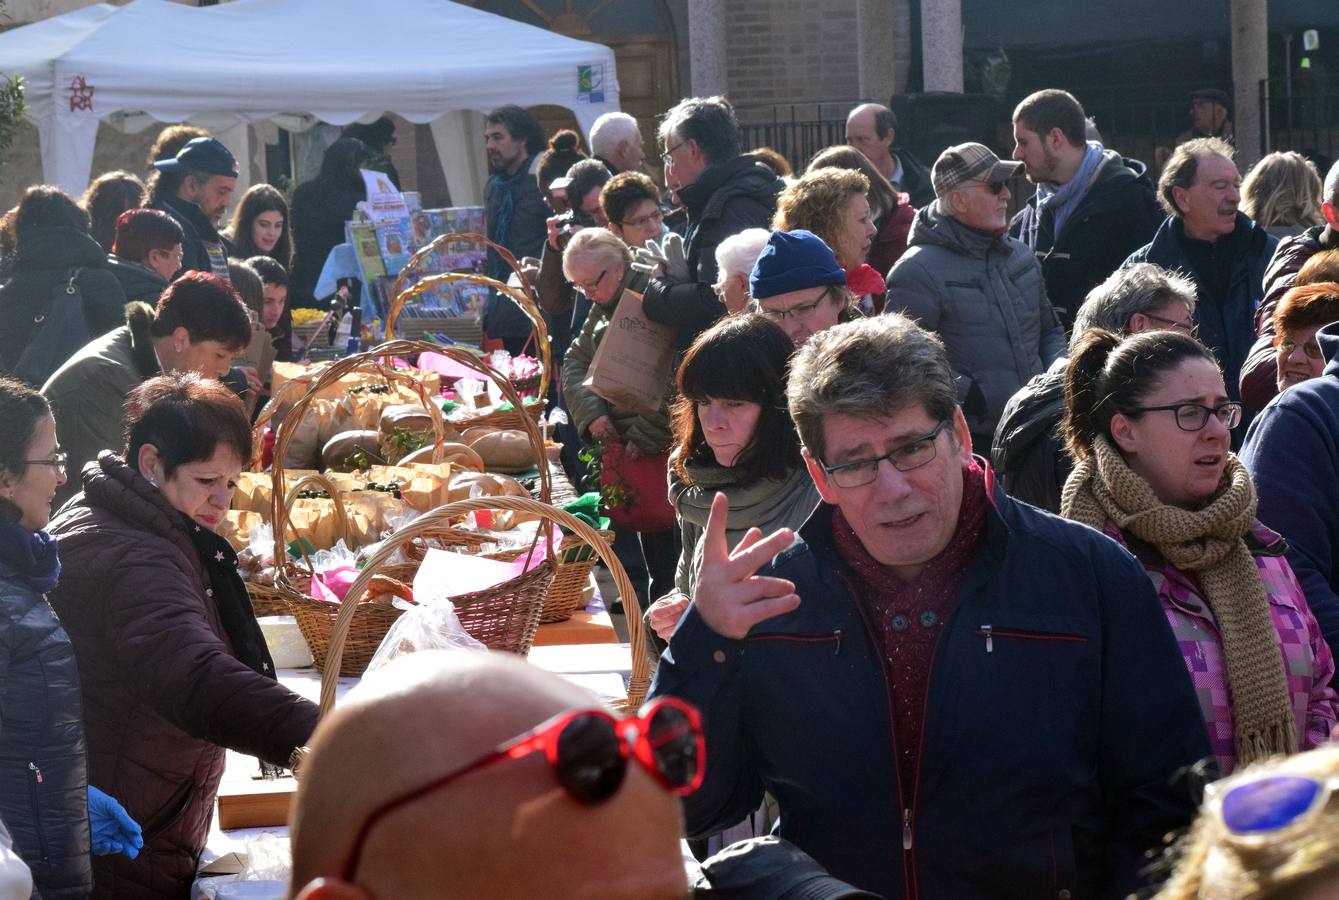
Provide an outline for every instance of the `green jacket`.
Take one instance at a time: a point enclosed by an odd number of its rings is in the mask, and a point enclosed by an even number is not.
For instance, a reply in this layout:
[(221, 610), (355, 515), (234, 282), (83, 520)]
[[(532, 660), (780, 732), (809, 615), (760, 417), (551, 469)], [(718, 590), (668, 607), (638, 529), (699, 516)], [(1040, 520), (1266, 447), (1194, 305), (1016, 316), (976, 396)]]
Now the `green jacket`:
[(669, 408), (676, 394), (673, 381), (666, 385), (666, 391), (659, 410), (654, 416), (632, 412), (610, 404), (583, 385), (596, 351), (608, 325), (616, 302), (606, 306), (593, 303), (580, 333), (569, 346), (562, 365), (562, 389), (567, 408), (578, 432), (585, 439), (590, 440), (589, 425), (601, 416), (609, 415), (623, 441), (634, 443), (648, 454), (664, 453), (672, 442), (669, 427)]
[(149, 333), (149, 326), (153, 318), (152, 309), (143, 303), (131, 303), (126, 308), (126, 325), (88, 343), (56, 371), (40, 390), (51, 404), (57, 425), (58, 443), (68, 455), (68, 481), (55, 492), (56, 504), (61, 504), (83, 488), (80, 473), (85, 465), (95, 461), (103, 449), (121, 452), (124, 443), (122, 422), (124, 401), (137, 386), (160, 371)]

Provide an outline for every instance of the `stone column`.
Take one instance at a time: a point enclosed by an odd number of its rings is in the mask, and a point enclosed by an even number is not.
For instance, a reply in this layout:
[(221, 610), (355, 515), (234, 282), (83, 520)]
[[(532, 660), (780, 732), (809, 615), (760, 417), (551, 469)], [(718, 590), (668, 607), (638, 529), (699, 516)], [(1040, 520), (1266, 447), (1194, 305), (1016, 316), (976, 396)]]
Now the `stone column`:
[(922, 52), (925, 91), (943, 91), (959, 93), (963, 92), (963, 37), (961, 0), (923, 0), (921, 8)]
[(727, 93), (727, 66), (725, 0), (688, 0), (691, 89), (694, 96), (722, 95)]
[(896, 90), (893, 9), (892, 0), (857, 0), (857, 45), (859, 89), (861, 98), (886, 105)]
[(1233, 124), (1239, 165), (1244, 171), (1259, 160), (1266, 150), (1261, 139), (1262, 116), (1261, 101), (1261, 82), (1267, 78), (1268, 71), (1267, 14), (1267, 0), (1231, 0), (1231, 10), (1233, 98), (1234, 103)]

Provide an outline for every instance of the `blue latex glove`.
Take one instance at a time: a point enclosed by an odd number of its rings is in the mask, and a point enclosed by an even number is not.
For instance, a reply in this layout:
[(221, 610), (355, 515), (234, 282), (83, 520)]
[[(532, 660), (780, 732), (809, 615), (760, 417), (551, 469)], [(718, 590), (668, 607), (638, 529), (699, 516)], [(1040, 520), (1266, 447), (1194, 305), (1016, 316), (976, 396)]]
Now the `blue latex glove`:
[(134, 860), (143, 844), (141, 828), (117, 800), (89, 784), (88, 789), (88, 806), (93, 852), (98, 855), (121, 853)]

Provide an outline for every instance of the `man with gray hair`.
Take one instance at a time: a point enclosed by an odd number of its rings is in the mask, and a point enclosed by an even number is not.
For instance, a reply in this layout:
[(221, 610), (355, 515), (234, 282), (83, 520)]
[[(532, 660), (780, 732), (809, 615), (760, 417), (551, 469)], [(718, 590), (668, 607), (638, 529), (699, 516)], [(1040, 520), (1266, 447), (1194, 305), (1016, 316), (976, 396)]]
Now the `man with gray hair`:
[(636, 118), (624, 112), (608, 112), (597, 118), (590, 131), (589, 140), (593, 155), (608, 168), (611, 176), (627, 171), (639, 170), (645, 158), (643, 139)]
[[(1199, 138), (1177, 146), (1164, 167), (1158, 183), (1159, 198), (1168, 216), (1149, 243), (1132, 254), (1125, 263), (1148, 262), (1185, 273), (1195, 281), (1197, 289), (1197, 318), (1201, 342), (1213, 350), (1222, 368), (1230, 399), (1239, 400), (1239, 376), (1256, 336), (1254, 314), (1263, 294), (1263, 275), (1279, 240), (1239, 211), (1241, 178), (1234, 161), (1235, 150), (1220, 138)], [(1233, 431), (1233, 449), (1239, 448), (1245, 427)]]
[[(990, 456), (1007, 492), (1014, 498), (1058, 514), (1061, 492), (1073, 464), (1057, 431), (1065, 406), (1063, 383), (1068, 357), (1059, 357), (1046, 373), (1035, 376), (1009, 400), (995, 432)], [(1147, 262), (1117, 270), (1092, 290), (1077, 311), (1071, 347), (1091, 328), (1100, 328), (1123, 335), (1155, 330), (1176, 330), (1194, 335), (1195, 283), (1183, 276)]]
[(1023, 169), (1023, 162), (1004, 162), (982, 143), (965, 143), (946, 149), (935, 162), (932, 174), (937, 200), (917, 212), (909, 234), (908, 248), (888, 273), (884, 313), (905, 313), (942, 337), (958, 379), (959, 393), (976, 451), (987, 454), (1000, 416), (1008, 399), (1033, 376), (1042, 373), (1064, 350), (1065, 333), (1046, 294), (1041, 267), (1028, 246), (1006, 234), (1010, 193), (1007, 182)]
[(1277, 394), (1273, 311), (1285, 293), (1292, 288), (1303, 265), (1318, 252), (1339, 249), (1339, 163), (1335, 163), (1329, 170), (1324, 182), (1322, 212), (1326, 223), (1308, 229), (1301, 234), (1285, 238), (1280, 241), (1265, 271), (1263, 282), (1264, 297), (1255, 315), (1255, 326), (1258, 337), (1242, 367), (1240, 386), (1242, 402), (1252, 411), (1259, 411)]
[(703, 562), (694, 598), (661, 659), (651, 696), (676, 695), (702, 709), (708, 741), (704, 783), (684, 805), (688, 835), (705, 835), (744, 818), (769, 791), (780, 807), (780, 833), (838, 878), (888, 898), (1113, 897), (1138, 889), (1146, 852), (1193, 817), (1193, 801), (1176, 775), (1209, 753), (1197, 699), (1150, 581), (1135, 560), (1097, 532), (1040, 512), (1000, 491), (987, 463), (971, 456), (968, 424), (957, 401), (956, 377), (940, 340), (904, 316), (888, 315), (841, 324), (816, 334), (795, 354), (788, 383), (788, 404), (822, 503), (798, 534), (749, 535), (732, 551), (724, 542), (728, 502), (717, 495), (705, 530)]
[(676, 327), (678, 348), (685, 350), (693, 338), (726, 312), (712, 287), (718, 278), (715, 249), (722, 240), (748, 228), (769, 228), (783, 181), (766, 165), (741, 153), (739, 130), (732, 105), (723, 97), (687, 98), (668, 111), (658, 130), (667, 187), (675, 192), (689, 214), (681, 258), (669, 260), (656, 270), (644, 296), (644, 309), (649, 319)]

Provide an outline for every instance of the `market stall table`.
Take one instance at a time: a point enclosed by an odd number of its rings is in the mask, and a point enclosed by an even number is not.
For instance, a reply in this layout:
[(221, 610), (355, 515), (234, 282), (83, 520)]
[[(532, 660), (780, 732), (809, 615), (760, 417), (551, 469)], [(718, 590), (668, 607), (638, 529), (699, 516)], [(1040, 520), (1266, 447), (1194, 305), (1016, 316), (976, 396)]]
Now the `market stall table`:
[[(218, 890), (235, 879), (244, 866), (247, 844), (267, 834), (287, 842), (287, 825), (222, 828), (220, 818), (257, 815), (272, 820), (274, 807), (285, 809), (297, 784), (290, 778), (265, 782), (259, 778), (259, 764), (255, 758), (228, 750), (219, 803), (205, 850), (201, 858), (201, 875), (194, 885), (193, 898), (214, 898)], [(530, 662), (583, 686), (607, 702), (620, 699), (626, 692), (631, 662), (630, 644), (605, 641), (581, 643), (543, 644), (538, 638), (528, 657)], [(280, 682), (315, 703), (320, 697), (321, 675), (315, 668), (277, 670)], [(560, 625), (541, 626), (540, 635), (606, 628), (613, 630), (606, 613), (596, 615), (582, 614), (588, 619), (564, 630)], [(342, 697), (359, 679), (338, 678), (336, 697)], [(685, 860), (695, 872), (696, 864), (685, 848)], [(282, 889), (274, 896), (283, 897)]]

